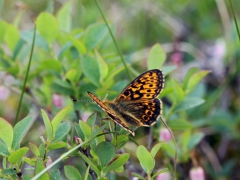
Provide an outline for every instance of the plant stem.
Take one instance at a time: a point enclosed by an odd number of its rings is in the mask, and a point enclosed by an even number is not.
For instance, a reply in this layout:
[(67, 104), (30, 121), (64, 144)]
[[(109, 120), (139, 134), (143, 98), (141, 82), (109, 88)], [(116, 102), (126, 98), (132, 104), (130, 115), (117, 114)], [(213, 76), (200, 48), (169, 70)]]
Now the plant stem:
[(20, 111), (21, 106), (23, 97), (25, 90), (26, 84), (28, 77), (29, 72), (32, 59), (33, 52), (35, 40), (36, 30), (36, 22), (34, 28), (33, 39), (31, 49), (29, 60), (27, 70), (26, 75), (22, 89), (20, 99), (18, 106), (17, 113), (15, 117), (13, 125), (15, 125), (17, 123), (18, 119), (18, 118)]

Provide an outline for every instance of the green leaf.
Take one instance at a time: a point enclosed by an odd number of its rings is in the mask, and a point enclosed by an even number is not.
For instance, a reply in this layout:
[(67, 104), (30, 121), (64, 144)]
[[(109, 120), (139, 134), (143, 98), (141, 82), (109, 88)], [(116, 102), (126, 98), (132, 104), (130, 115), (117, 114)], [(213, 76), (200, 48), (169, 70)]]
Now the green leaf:
[(44, 158), (45, 154), (45, 144), (43, 143), (42, 142), (39, 146), (40, 157), (43, 158)]
[(114, 172), (118, 172), (119, 173), (124, 171), (124, 167), (122, 166), (119, 167), (114, 169)]
[(64, 167), (64, 172), (67, 178), (71, 180), (82, 180), (82, 178), (78, 170), (73, 166), (67, 165), (65, 166)]
[(110, 160), (114, 157), (115, 153), (115, 148), (112, 143), (108, 142), (104, 142), (100, 143), (97, 147), (97, 149), (96, 154), (97, 154), (99, 159), (101, 163), (101, 166), (104, 167), (108, 164)]
[(169, 141), (171, 142), (165, 143), (162, 145), (162, 149), (172, 158), (174, 158), (176, 149), (175, 148), (173, 141)]
[(72, 16), (71, 11), (72, 13), (71, 7), (73, 2), (72, 1), (68, 1), (70, 2), (65, 3), (59, 10), (57, 13), (57, 16), (56, 16), (59, 23), (59, 26), (60, 30), (64, 31), (69, 33), (71, 30), (72, 21), (72, 17), (70, 16)]
[[(41, 35), (37, 34), (36, 34), (34, 46), (37, 47), (41, 48), (41, 49), (46, 51), (50, 51), (50, 48), (48, 43), (46, 39), (44, 39)], [(33, 37), (33, 33), (34, 35), (33, 31), (21, 31), (20, 34), (21, 34), (21, 38), (27, 43), (29, 47), (29, 49), (24, 55), (22, 58), (25, 58), (27, 52), (28, 54), (30, 50), (30, 46), (29, 45), (33, 44), (32, 43)]]
[(67, 106), (67, 107), (63, 109), (59, 112), (58, 113), (53, 119), (51, 123), (53, 128), (53, 135), (55, 135), (57, 129), (62, 120), (64, 119), (66, 115), (72, 107), (73, 106)]
[(165, 77), (167, 76), (165, 75), (167, 75), (173, 71), (178, 67), (174, 65), (169, 65), (167, 66), (163, 66), (161, 69)]
[(163, 142), (158, 142), (160, 143), (155, 144), (151, 150), (151, 154), (154, 159), (156, 155), (159, 150), (162, 146)]
[(48, 150), (60, 149), (61, 148), (67, 147), (67, 144), (66, 143), (62, 141), (57, 141), (59, 142), (52, 143), (48, 146)]
[[(103, 134), (102, 136), (99, 136), (93, 139), (95, 140), (90, 142), (92, 143), (90, 144), (93, 151), (96, 152), (96, 149), (97, 145), (101, 143), (102, 142), (106, 141), (106, 138)], [(93, 137), (98, 134), (103, 133), (105, 133), (101, 130), (107, 126), (104, 126), (108, 124), (105, 124), (99, 128), (97, 127), (99, 126), (95, 126), (95, 129), (98, 129), (92, 133), (91, 137)]]
[(189, 142), (191, 135), (192, 135), (190, 130), (187, 131), (186, 131), (182, 134), (181, 138), (181, 142), (183, 151), (185, 151), (185, 152), (189, 150), (188, 147)]
[(82, 132), (83, 132), (84, 136), (85, 139), (83, 140), (85, 140), (89, 138), (92, 133), (92, 130), (90, 126), (86, 123), (82, 121), (79, 121), (79, 125)]
[(8, 159), (9, 162), (13, 164), (14, 164), (18, 163), (27, 152), (29, 149), (30, 148), (24, 147), (22, 148), (21, 148), (17, 150), (10, 154), (9, 158)]
[(11, 124), (4, 119), (0, 117), (0, 137), (5, 143), (9, 148), (11, 147), (13, 139), (13, 128)]
[[(105, 124), (99, 128), (96, 126), (93, 132), (89, 138), (91, 138), (101, 133), (103, 133), (103, 129), (108, 125), (106, 124)], [(97, 136), (96, 138), (98, 138)]]
[(36, 159), (34, 158), (30, 158), (24, 157), (24, 162), (25, 162), (30, 165), (33, 166), (35, 166)]
[(5, 156), (9, 156), (10, 155), (8, 151), (8, 147), (7, 146), (4, 142), (0, 141), (0, 155)]
[(8, 47), (11, 51), (11, 52), (15, 52), (14, 51), (20, 39), (20, 35), (18, 29), (12, 25), (10, 24), (8, 24), (7, 27), (7, 29), (5, 33), (5, 41)]
[(145, 180), (145, 178), (138, 174), (134, 172), (131, 173), (131, 174), (139, 179)]
[(182, 88), (178, 83), (176, 80), (172, 79), (171, 81), (173, 89), (174, 95), (174, 101), (176, 102), (180, 102), (184, 97), (184, 92)]
[(28, 116), (26, 117), (15, 125), (14, 128), (13, 133), (14, 131), (13, 136), (12, 148), (15, 150), (18, 149), (20, 147), (20, 143), (23, 137), (27, 131), (30, 125), (30, 124), (32, 117), (33, 116)]
[(95, 123), (97, 119), (98, 114), (96, 113), (92, 113), (88, 118), (86, 122), (88, 124), (92, 127), (94, 127)]
[(124, 154), (118, 155), (105, 167), (102, 170), (103, 173), (106, 174), (111, 171), (122, 166), (126, 163), (130, 156), (129, 154), (125, 153)]
[(187, 85), (191, 76), (199, 70), (199, 68), (197, 67), (194, 67), (190, 68), (185, 76), (183, 83), (183, 87), (184, 91), (186, 91)]
[(86, 55), (83, 55), (81, 61), (81, 68), (83, 72), (83, 73), (95, 86), (100, 87), (99, 81), (100, 75), (99, 71), (99, 67), (96, 60), (90, 56)]
[(45, 60), (41, 61), (41, 62), (38, 68), (40, 68), (37, 70), (41, 71), (48, 70), (52, 70), (56, 71), (60, 73), (62, 68), (62, 65), (60, 61), (53, 59), (49, 59)]
[(93, 24), (89, 26), (88, 27), (86, 30), (84, 37), (84, 43), (88, 50), (90, 50), (94, 48), (100, 44), (100, 43), (104, 38), (107, 35), (108, 31), (108, 30), (105, 24), (101, 23), (97, 23), (99, 24)]
[(184, 90), (188, 93), (192, 91), (197, 85), (206, 75), (210, 73), (210, 71), (206, 70), (203, 70), (196, 72), (190, 77), (188, 82), (187, 85), (186, 90)]
[(97, 62), (99, 67), (100, 79), (101, 84), (102, 84), (104, 79), (108, 74), (108, 66), (106, 62), (103, 58), (96, 49), (95, 51), (95, 54)]
[(100, 172), (97, 166), (86, 156), (82, 153), (80, 151), (80, 154), (79, 154), (84, 161), (91, 166), (92, 170), (98, 175), (96, 176), (100, 176)]
[(119, 137), (118, 135), (116, 139), (115, 137), (112, 141), (112, 144), (117, 148), (115, 149), (119, 149), (123, 147), (129, 140), (128, 136), (126, 135), (120, 135)]
[(70, 69), (66, 74), (65, 76), (66, 78), (67, 79), (73, 83), (76, 83), (79, 79), (81, 74), (79, 73), (81, 72), (76, 69)]
[(79, 40), (75, 38), (70, 35), (66, 35), (66, 37), (70, 40), (73, 45), (78, 51), (79, 54), (83, 54), (86, 53), (87, 49), (86, 51), (86, 48), (82, 42), (82, 41)]
[(50, 173), (50, 179), (52, 180), (56, 180), (60, 179), (60, 173), (59, 169), (53, 169), (55, 170), (51, 170)]
[(80, 125), (76, 125), (75, 128), (75, 129), (77, 133), (78, 137), (80, 137), (81, 140), (85, 140), (85, 137), (82, 130), (81, 131)]
[(57, 129), (55, 135), (55, 137), (52, 142), (56, 142), (60, 140), (67, 135), (70, 130), (71, 127), (69, 123), (68, 122), (64, 122), (60, 124)]
[(3, 169), (1, 172), (1, 174), (6, 175), (15, 175), (16, 174), (16, 170), (15, 170), (11, 168), (6, 168), (8, 169)]
[[(39, 158), (37, 158), (35, 168), (36, 166), (35, 171), (35, 175), (36, 175), (41, 172), (41, 171), (45, 169), (45, 166), (43, 161)], [(38, 180), (50, 180), (50, 177), (48, 172), (45, 172), (43, 175), (38, 178)]]
[(47, 135), (48, 139), (52, 139), (53, 137), (53, 128), (49, 118), (46, 112), (42, 109), (41, 110), (41, 111), (43, 119), (47, 133)]
[(177, 119), (173, 120), (168, 121), (168, 126), (173, 130), (187, 130), (193, 128), (193, 127), (190, 123), (185, 120)]
[(70, 83), (67, 82), (59, 79), (58, 79), (51, 85), (52, 91), (53, 91), (60, 94), (69, 95), (74, 95), (74, 92)]
[(161, 93), (159, 97), (161, 98), (167, 96), (168, 94), (172, 94), (173, 92), (173, 88), (171, 87), (166, 87), (165, 89), (165, 86)]
[(0, 20), (0, 44), (2, 44), (4, 38), (7, 28), (7, 23), (4, 21)]
[(166, 54), (164, 50), (163, 49), (160, 44), (155, 44), (151, 49), (149, 53), (148, 58), (147, 64), (148, 70), (153, 69), (157, 69), (155, 68), (161, 69), (166, 59)]
[(40, 14), (37, 19), (37, 24), (36, 26), (39, 33), (42, 36), (50, 43), (52, 43), (56, 38), (59, 32), (59, 30), (58, 23), (56, 19), (52, 14), (45, 12), (44, 12)]
[(154, 178), (158, 175), (163, 173), (169, 171), (168, 168), (164, 168), (162, 169), (153, 175), (152, 178)]
[(137, 152), (137, 156), (139, 160), (142, 167), (147, 174), (151, 173), (155, 165), (155, 163), (153, 157), (149, 152), (144, 146), (140, 145), (139, 147), (138, 145)]
[(190, 150), (193, 148), (203, 139), (204, 135), (203, 133), (197, 133), (193, 135), (192, 134), (189, 141), (188, 148)]
[(183, 101), (182, 101), (174, 108), (174, 112), (176, 112), (186, 110), (200, 105), (204, 103), (205, 101), (204, 99), (200, 98), (186, 97), (188, 98), (184, 98)]
[(29, 147), (32, 152), (35, 156), (40, 156), (40, 152), (37, 146), (33, 143), (29, 142)]

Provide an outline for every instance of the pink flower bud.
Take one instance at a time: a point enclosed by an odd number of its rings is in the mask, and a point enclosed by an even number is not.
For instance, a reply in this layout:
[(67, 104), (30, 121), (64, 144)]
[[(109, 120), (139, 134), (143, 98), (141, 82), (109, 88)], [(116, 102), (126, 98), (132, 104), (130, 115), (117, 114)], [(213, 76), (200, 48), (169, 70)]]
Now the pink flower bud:
[(202, 167), (198, 167), (194, 168), (191, 168), (189, 173), (190, 179), (191, 180), (205, 180), (204, 171)]
[(10, 90), (7, 88), (3, 86), (0, 86), (0, 100), (5, 101), (7, 98), (8, 100), (8, 98), (10, 94)]
[(175, 65), (177, 66), (181, 66), (182, 64), (182, 53), (177, 51), (173, 53), (170, 57), (170, 62)]
[(74, 141), (75, 139), (76, 144), (79, 144), (83, 142), (81, 138), (76, 136), (74, 136)]
[(63, 106), (63, 97), (60, 95), (55, 93), (54, 95), (53, 93), (52, 101), (53, 99), (53, 103), (55, 107), (60, 108)]
[(164, 141), (169, 142), (170, 141), (172, 137), (168, 129), (167, 128), (163, 128), (161, 129), (160, 130), (160, 137), (159, 137), (161, 141)]
[(48, 155), (47, 159), (46, 166), (47, 167), (52, 164), (52, 160)]
[(224, 57), (226, 54), (226, 46), (225, 42), (221, 39), (218, 39), (216, 42), (212, 52), (214, 57), (219, 59)]
[(157, 180), (171, 180), (171, 176), (170, 172), (165, 172), (160, 174), (159, 174), (156, 179)]
[(81, 120), (85, 122), (86, 122), (89, 117), (92, 113), (90, 112), (84, 112), (86, 111), (82, 112), (81, 116)]

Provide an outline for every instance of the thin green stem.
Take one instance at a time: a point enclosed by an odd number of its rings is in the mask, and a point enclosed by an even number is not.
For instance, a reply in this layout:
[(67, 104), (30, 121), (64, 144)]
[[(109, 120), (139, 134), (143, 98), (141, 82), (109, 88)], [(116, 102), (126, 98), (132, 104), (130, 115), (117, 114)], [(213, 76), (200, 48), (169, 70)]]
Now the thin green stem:
[(21, 106), (23, 97), (25, 90), (26, 84), (28, 77), (29, 72), (31, 64), (33, 52), (35, 40), (36, 30), (36, 23), (34, 27), (33, 39), (31, 49), (29, 60), (27, 70), (26, 75), (22, 89), (20, 99), (18, 106), (17, 113), (14, 120), (14, 126), (17, 122), (18, 120), (18, 118), (20, 111)]
[(112, 38), (114, 43), (119, 55), (120, 55), (121, 60), (124, 66), (128, 76), (130, 80), (132, 80), (131, 76), (127, 67), (127, 66), (126, 62), (125, 62), (121, 52), (116, 41), (110, 28), (104, 15), (99, 4), (97, 0), (95, 0), (95, 1), (100, 12), (102, 17), (103, 18), (106, 25)]
[(170, 133), (173, 139), (176, 151), (175, 150), (174, 164), (174, 180), (176, 180), (176, 169), (178, 154), (178, 150), (176, 141), (174, 136), (171, 130), (166, 123), (162, 118), (163, 117), (160, 117), (163, 123)]
[(230, 1), (231, 8), (233, 15), (236, 27), (239, 39), (240, 42), (240, 31), (239, 30), (237, 21), (235, 13), (232, 2), (232, 0), (228, 0)]

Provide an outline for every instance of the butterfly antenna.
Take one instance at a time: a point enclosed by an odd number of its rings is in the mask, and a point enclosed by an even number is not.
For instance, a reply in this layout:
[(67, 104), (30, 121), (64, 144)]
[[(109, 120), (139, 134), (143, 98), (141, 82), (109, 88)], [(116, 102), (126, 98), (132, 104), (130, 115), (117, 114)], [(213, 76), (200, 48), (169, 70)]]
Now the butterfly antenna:
[(176, 180), (176, 169), (178, 154), (178, 150), (176, 141), (174, 136), (171, 130), (166, 123), (162, 118), (163, 117), (160, 117), (163, 123), (170, 133), (173, 139), (176, 151), (175, 151), (174, 166), (174, 179)]
[(73, 102), (87, 102), (85, 103), (95, 102), (92, 100), (82, 100), (72, 99)]

